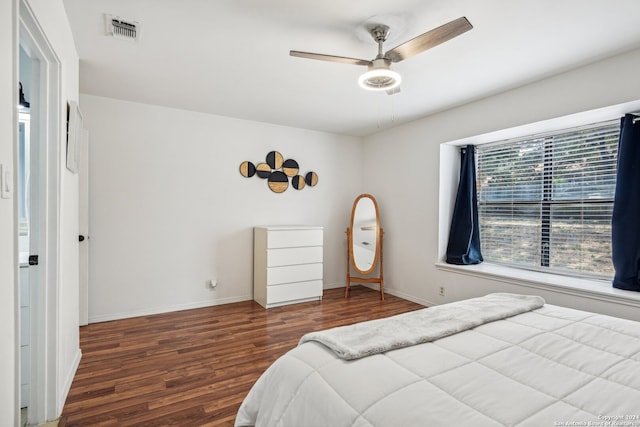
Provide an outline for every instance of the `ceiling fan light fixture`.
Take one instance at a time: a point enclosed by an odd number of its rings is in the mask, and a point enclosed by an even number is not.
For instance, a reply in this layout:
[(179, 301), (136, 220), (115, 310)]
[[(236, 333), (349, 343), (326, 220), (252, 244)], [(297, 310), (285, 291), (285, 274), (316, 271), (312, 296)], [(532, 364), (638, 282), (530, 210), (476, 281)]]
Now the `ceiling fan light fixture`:
[(359, 86), (366, 90), (379, 91), (384, 91), (393, 90), (401, 84), (401, 78), (400, 74), (394, 71), (389, 68), (389, 61), (382, 59), (375, 59), (367, 71), (359, 77), (358, 82)]

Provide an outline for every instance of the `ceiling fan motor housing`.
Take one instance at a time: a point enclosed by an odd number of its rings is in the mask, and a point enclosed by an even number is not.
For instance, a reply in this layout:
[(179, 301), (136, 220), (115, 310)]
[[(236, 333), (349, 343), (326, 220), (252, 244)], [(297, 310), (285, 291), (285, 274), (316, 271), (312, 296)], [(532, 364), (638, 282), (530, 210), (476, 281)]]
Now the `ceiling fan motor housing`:
[(366, 89), (378, 91), (389, 90), (399, 86), (401, 82), (401, 76), (396, 72), (390, 69), (390, 61), (385, 58), (377, 58), (372, 61), (368, 68), (368, 71), (360, 76), (359, 81), (360, 86)]

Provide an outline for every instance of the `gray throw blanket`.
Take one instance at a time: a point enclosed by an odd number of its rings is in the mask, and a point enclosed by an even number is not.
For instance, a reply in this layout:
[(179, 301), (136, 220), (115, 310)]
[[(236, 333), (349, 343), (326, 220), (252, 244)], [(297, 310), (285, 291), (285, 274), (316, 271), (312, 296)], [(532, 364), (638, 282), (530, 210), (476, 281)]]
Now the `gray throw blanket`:
[(502, 293), (493, 293), (485, 296), (427, 308), (394, 316), (306, 334), (301, 338), (299, 345), (309, 341), (316, 341), (333, 350), (338, 357), (347, 360), (351, 360), (400, 348), (432, 341), (493, 321), (513, 316), (542, 307), (545, 303), (542, 297)]

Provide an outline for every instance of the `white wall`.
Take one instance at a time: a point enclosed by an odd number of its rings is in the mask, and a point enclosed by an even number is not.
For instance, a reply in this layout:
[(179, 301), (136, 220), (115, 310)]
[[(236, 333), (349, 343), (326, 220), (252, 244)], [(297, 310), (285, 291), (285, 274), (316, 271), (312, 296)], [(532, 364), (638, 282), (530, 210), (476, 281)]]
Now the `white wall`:
[[(438, 244), (440, 144), (467, 137), (640, 99), (640, 80), (637, 75), (640, 64), (640, 50), (636, 50), (516, 89), (370, 136), (365, 139), (365, 164), (385, 165), (367, 178), (367, 186), (378, 199), (385, 236), (385, 264), (386, 286), (391, 292), (428, 304), (435, 304), (476, 296), (495, 291), (532, 293), (532, 289), (435, 269), (439, 254)], [(548, 302), (628, 317), (640, 319), (636, 309), (584, 298), (577, 298), (559, 293), (540, 291)], [(438, 295), (438, 287), (444, 285), (447, 289), (446, 299)]]
[[(18, 346), (16, 338), (17, 295), (16, 290), (17, 258), (16, 235), (14, 221), (14, 199), (0, 199), (0, 369), (0, 425), (13, 426), (16, 422), (16, 409), (18, 405), (18, 397), (16, 381)], [(17, 70), (16, 66), (17, 54), (17, 0), (0, 2), (0, 73), (0, 133), (0, 164), (14, 168), (14, 141), (16, 141), (16, 124), (17, 120), (16, 109), (17, 101), (16, 90)]]
[[(89, 322), (252, 299), (253, 274), (253, 227), (257, 225), (286, 224), (320, 225), (325, 228), (324, 287), (344, 285), (346, 243), (345, 230), (348, 225), (352, 203), (361, 187), (361, 139), (98, 97), (82, 94), (80, 103), (90, 137), (90, 201), (90, 259)], [(245, 178), (238, 172), (242, 161), (262, 162), (272, 149), (298, 161), (301, 172), (316, 171), (319, 185), (298, 191), (291, 187), (282, 194), (273, 193), (259, 177)], [(218, 280), (217, 290), (209, 289), (207, 281), (213, 278)]]

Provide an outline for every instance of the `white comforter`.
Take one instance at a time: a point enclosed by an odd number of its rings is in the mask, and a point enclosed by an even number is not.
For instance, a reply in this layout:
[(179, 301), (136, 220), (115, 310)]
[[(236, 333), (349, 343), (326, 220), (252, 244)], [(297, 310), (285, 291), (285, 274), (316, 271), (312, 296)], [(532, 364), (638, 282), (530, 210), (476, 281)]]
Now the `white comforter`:
[(640, 427), (640, 323), (548, 305), (530, 311), (480, 325), (430, 342), (413, 345), (353, 360), (343, 360), (327, 347), (314, 341), (303, 343), (280, 358), (260, 377), (242, 404), (236, 419), (236, 426), (508, 426), (515, 426), (622, 425)]

